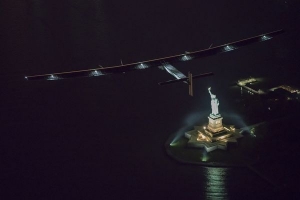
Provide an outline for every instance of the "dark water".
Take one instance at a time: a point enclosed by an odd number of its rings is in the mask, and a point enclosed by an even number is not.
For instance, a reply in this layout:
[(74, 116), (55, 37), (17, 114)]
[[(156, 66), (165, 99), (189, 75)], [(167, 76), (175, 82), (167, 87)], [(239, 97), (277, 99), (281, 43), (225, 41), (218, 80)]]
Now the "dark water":
[[(287, 180), (284, 184), (293, 190), (284, 189), (278, 190), (251, 171), (245, 168), (210, 168), (178, 164), (166, 155), (163, 146), (169, 135), (202, 120), (198, 116), (206, 116), (209, 112), (209, 97), (206, 87), (211, 86), (221, 102), (220, 111), (225, 113), (240, 116), (233, 102), (229, 86), (238, 79), (250, 76), (267, 77), (297, 86), (299, 74), (297, 68), (299, 61), (296, 49), (299, 45), (298, 35), (299, 5), (297, 1), (205, 1), (166, 2), (157, 1), (145, 2), (132, 0), (123, 2), (113, 1), (81, 1), (47, 2), (34, 0), (18, 1), (7, 1), (1, 1), (1, 39), (3, 60), (0, 73), (1, 79), (1, 130), (0, 139), (1, 199), (163, 199), (182, 199), (193, 198), (204, 199), (279, 198), (288, 195), (293, 196), (295, 182)], [(184, 72), (191, 71), (198, 73), (212, 71), (216, 73), (215, 77), (199, 80), (195, 86), (196, 93), (194, 99), (188, 96), (187, 86), (183, 84), (163, 87), (158, 87), (157, 82), (170, 79), (169, 75), (155, 69), (108, 77), (66, 80), (54, 82), (25, 82), (22, 78), (26, 75), (90, 68), (99, 65), (108, 66), (119, 64), (121, 58), (124, 63), (165, 56), (208, 47), (252, 36), (284, 27), (288, 32), (272, 41), (247, 47), (234, 52), (178, 65), (178, 69)]]

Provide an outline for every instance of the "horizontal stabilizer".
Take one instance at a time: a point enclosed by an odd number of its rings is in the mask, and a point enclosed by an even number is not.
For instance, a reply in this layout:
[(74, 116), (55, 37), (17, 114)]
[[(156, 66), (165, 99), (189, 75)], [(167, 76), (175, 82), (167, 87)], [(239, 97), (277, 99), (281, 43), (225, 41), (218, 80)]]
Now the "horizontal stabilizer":
[[(160, 82), (157, 84), (161, 85), (165, 85), (179, 82), (187, 82), (189, 79), (189, 77), (185, 77), (185, 78), (170, 80), (164, 82)], [(208, 76), (210, 76), (215, 75), (211, 72), (207, 73), (206, 73), (192, 76), (192, 79), (202, 78)]]

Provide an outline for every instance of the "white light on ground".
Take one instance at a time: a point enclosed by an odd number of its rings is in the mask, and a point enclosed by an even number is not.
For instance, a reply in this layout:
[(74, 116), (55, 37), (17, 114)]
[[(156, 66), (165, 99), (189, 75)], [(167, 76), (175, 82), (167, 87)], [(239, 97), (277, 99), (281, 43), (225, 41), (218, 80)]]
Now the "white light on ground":
[(206, 151), (204, 149), (200, 158), (202, 162), (207, 162), (209, 160), (209, 156), (208, 156)]
[(177, 143), (176, 142), (172, 142), (171, 144), (170, 142), (170, 146), (176, 146)]

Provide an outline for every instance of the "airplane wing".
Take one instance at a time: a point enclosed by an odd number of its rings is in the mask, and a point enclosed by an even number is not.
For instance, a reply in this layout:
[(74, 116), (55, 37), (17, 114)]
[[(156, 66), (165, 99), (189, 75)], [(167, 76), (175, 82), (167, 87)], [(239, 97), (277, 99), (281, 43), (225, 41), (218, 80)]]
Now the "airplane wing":
[(165, 63), (173, 64), (179, 62), (183, 62), (188, 61), (194, 59), (206, 57), (218, 54), (235, 50), (239, 48), (253, 43), (266, 41), (284, 32), (282, 30), (275, 31), (248, 38), (206, 49), (190, 52), (186, 52), (182, 54), (165, 57), (144, 61), (121, 65), (109, 67), (104, 67), (106, 68), (100, 67), (91, 69), (72, 71), (63, 72), (37, 75), (25, 76), (25, 80), (56, 80), (69, 78), (82, 77), (89, 77), (105, 75), (112, 74), (122, 73), (135, 70), (139, 70), (144, 69), (156, 67), (163, 67)]

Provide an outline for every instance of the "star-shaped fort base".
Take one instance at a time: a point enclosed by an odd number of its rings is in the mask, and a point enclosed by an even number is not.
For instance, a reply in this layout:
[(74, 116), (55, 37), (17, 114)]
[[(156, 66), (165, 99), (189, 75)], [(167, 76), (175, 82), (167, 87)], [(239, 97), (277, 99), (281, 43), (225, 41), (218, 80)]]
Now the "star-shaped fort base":
[(229, 126), (223, 125), (224, 129), (222, 131), (216, 132), (212, 132), (208, 130), (206, 126), (195, 126), (194, 129), (185, 133), (185, 137), (189, 138), (188, 144), (187, 142), (188, 147), (193, 147), (206, 148), (204, 149), (208, 152), (218, 149), (221, 149), (226, 150), (227, 148), (227, 143), (230, 142), (236, 143), (238, 138), (243, 137), (243, 136), (240, 132), (242, 131), (233, 127), (235, 126)]

